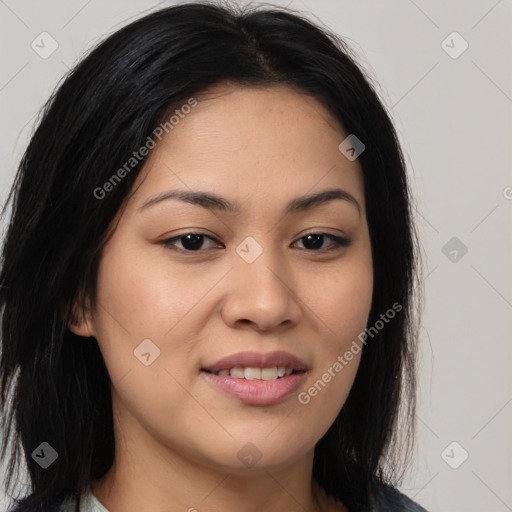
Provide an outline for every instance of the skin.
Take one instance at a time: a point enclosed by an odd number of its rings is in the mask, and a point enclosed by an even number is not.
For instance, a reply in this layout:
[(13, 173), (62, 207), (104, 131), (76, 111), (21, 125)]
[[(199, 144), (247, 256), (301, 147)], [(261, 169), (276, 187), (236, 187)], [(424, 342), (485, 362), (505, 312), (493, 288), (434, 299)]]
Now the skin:
[[(298, 392), (307, 391), (366, 328), (373, 289), (372, 255), (365, 210), (362, 172), (358, 161), (349, 161), (337, 148), (348, 135), (317, 100), (284, 86), (251, 88), (222, 84), (197, 97), (198, 103), (152, 150), (103, 253), (99, 271), (97, 300), (81, 321), (69, 327), (78, 335), (96, 337), (111, 378), (117, 456), (111, 470), (93, 485), (94, 495), (112, 512), (150, 510), (154, 512), (181, 511), (343, 511), (347, 508), (320, 492), (312, 478), (314, 446), (332, 424), (344, 404), (354, 380), (360, 360), (360, 352), (306, 406), (297, 400)], [(301, 358), (308, 366), (305, 383), (282, 403), (266, 406), (247, 405), (210, 384), (199, 369), (230, 354), (247, 350), (266, 352), (285, 350)], [(236, 216), (175, 200), (166, 200), (140, 211), (141, 204), (160, 193), (174, 189), (210, 191), (242, 205)], [(347, 200), (333, 200), (283, 219), (282, 212), (290, 199), (338, 187), (350, 193), (360, 205), (361, 212)], [(167, 248), (161, 241), (196, 230), (208, 235), (199, 251), (186, 251), (187, 243), (182, 239)], [(161, 354), (147, 367), (134, 356), (134, 350), (147, 337), (159, 348)], [(261, 256), (248, 264), (235, 250), (250, 235), (263, 249)], [(302, 237), (309, 233), (324, 233), (351, 238), (349, 247), (338, 247), (327, 237), (315, 247)], [(262, 457), (249, 469), (236, 455), (246, 443), (253, 443)]]

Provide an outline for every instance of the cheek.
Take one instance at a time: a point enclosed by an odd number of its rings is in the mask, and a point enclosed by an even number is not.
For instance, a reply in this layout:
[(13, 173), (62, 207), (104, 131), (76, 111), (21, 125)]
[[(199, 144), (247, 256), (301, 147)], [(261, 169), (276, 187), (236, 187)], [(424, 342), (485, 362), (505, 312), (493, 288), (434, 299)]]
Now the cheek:
[(188, 276), (175, 272), (171, 275), (161, 258), (156, 259), (146, 251), (133, 249), (112, 239), (108, 250), (104, 252), (98, 275), (98, 302), (94, 321), (99, 345), (112, 382), (114, 405), (121, 421), (131, 423), (133, 417), (155, 436), (169, 429), (170, 421), (188, 404), (187, 418), (201, 418), (201, 410), (193, 405), (183, 383), (188, 383), (190, 376), (187, 364), (189, 346), (184, 329), (190, 328), (187, 314), (198, 299), (198, 293), (184, 283), (190, 280)]
[[(114, 237), (110, 241), (103, 254), (98, 274), (97, 304), (94, 319), (96, 337), (113, 383), (121, 380), (127, 373), (131, 372), (129, 380), (138, 380), (139, 372), (146, 368), (134, 353), (144, 340), (150, 339), (157, 348), (153, 348), (153, 353), (161, 352), (158, 358), (165, 354), (166, 350), (161, 344), (162, 334), (170, 330), (183, 314), (180, 307), (183, 302), (183, 295), (180, 291), (180, 283), (170, 279), (162, 279), (162, 270), (147, 258), (144, 253), (122, 243)], [(155, 369), (158, 359), (147, 368)], [(146, 382), (143, 375), (141, 382)]]
[[(98, 295), (97, 308), (94, 320), (96, 335), (113, 384), (123, 379), (125, 386), (129, 382), (141, 382), (141, 389), (159, 389), (164, 383), (167, 390), (172, 390), (175, 383), (165, 369), (170, 369), (179, 382), (187, 382), (193, 373), (190, 369), (190, 355), (194, 348), (194, 342), (200, 334), (201, 324), (195, 315), (206, 302), (204, 298), (226, 271), (222, 269), (205, 274), (186, 266), (174, 267), (167, 260), (164, 252), (133, 247), (113, 238), (102, 259), (98, 276)], [(150, 352), (158, 354), (151, 366), (145, 367), (137, 357), (141, 346), (148, 346)], [(131, 391), (126, 396), (139, 397), (139, 388)], [(174, 391), (178, 396), (181, 392), (179, 385)], [(144, 404), (144, 394), (141, 399)]]
[(321, 321), (328, 340), (339, 348), (340, 344), (344, 344), (365, 329), (371, 307), (373, 291), (373, 271), (370, 259), (360, 253), (349, 260), (316, 275), (314, 286), (309, 289), (315, 290), (314, 294), (309, 294), (309, 307)]
[(326, 429), (333, 422), (342, 407), (350, 391), (357, 372), (363, 347), (359, 337), (365, 330), (372, 302), (373, 286), (373, 272), (371, 258), (368, 251), (360, 251), (335, 269), (330, 269), (323, 280), (323, 287), (315, 287), (318, 291), (315, 296), (310, 296), (310, 307), (321, 320), (320, 327), (324, 334), (321, 345), (317, 350), (317, 363), (308, 383), (308, 387), (300, 402), (324, 417)]
[[(200, 285), (194, 284), (198, 276), (183, 267), (173, 268), (159, 249), (149, 251), (139, 246), (129, 246), (113, 240), (109, 249), (103, 256), (98, 277), (98, 293), (99, 305), (104, 305), (112, 318), (105, 318), (109, 325), (113, 319), (130, 334), (133, 340), (154, 337), (160, 339), (182, 320), (206, 291), (210, 280), (203, 277)], [(100, 309), (100, 316), (105, 316)], [(212, 284), (216, 276), (212, 276)]]

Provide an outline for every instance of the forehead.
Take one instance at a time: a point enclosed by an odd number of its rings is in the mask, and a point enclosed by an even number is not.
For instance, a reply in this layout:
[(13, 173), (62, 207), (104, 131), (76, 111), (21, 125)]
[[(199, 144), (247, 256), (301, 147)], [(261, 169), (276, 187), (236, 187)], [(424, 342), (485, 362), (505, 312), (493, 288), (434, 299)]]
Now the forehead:
[(151, 194), (169, 189), (207, 190), (222, 196), (236, 198), (242, 203), (250, 200), (259, 201), (262, 207), (269, 201), (288, 202), (288, 198), (339, 186), (350, 192), (364, 208), (364, 196), (361, 169), (357, 160), (350, 161), (339, 151), (338, 146), (347, 136), (342, 126), (315, 98), (285, 86), (269, 86), (261, 88), (221, 85), (195, 96), (196, 105), (174, 116), (175, 122), (151, 151), (140, 175), (135, 200), (140, 204)]

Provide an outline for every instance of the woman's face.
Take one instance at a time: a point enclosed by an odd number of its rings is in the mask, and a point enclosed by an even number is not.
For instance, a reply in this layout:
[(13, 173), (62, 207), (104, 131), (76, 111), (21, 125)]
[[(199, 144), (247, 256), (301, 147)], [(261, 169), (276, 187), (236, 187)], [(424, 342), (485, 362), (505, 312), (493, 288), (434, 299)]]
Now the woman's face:
[[(135, 455), (152, 446), (160, 452), (240, 475), (258, 468), (277, 471), (312, 455), (315, 444), (335, 420), (351, 388), (361, 356), (352, 343), (366, 327), (373, 289), (372, 254), (366, 218), (362, 174), (357, 160), (348, 160), (337, 147), (347, 136), (316, 100), (281, 85), (262, 89), (218, 86), (192, 108), (181, 109), (179, 119), (150, 153), (114, 233), (104, 250), (99, 270), (97, 302), (84, 323), (72, 329), (80, 335), (95, 335), (111, 378), (116, 427)], [(207, 199), (193, 203), (165, 196), (173, 191), (210, 194), (223, 198), (221, 203)], [(348, 196), (319, 202), (300, 202), (288, 209), (297, 199), (340, 188)], [(333, 236), (350, 239), (349, 246), (338, 246)], [(236, 212), (222, 206), (229, 202), (238, 205)], [(352, 348), (352, 360), (343, 357)]]

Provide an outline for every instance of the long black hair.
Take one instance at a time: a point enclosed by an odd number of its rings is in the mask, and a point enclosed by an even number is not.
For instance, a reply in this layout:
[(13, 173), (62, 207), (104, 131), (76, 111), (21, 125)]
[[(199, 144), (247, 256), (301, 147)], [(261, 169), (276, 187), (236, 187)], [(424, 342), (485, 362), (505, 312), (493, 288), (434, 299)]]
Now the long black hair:
[[(320, 100), (348, 134), (355, 134), (366, 146), (359, 158), (363, 173), (367, 219), (373, 256), (374, 290), (368, 324), (373, 326), (395, 302), (402, 310), (365, 345), (353, 387), (335, 422), (314, 448), (313, 478), (325, 491), (350, 506), (367, 503), (373, 485), (399, 485), (413, 445), (415, 405), (415, 361), (417, 330), (415, 293), (419, 288), (419, 253), (405, 162), (393, 124), (373, 85), (345, 41), (297, 13), (275, 7), (246, 8), (202, 2), (177, 5), (148, 14), (110, 35), (78, 63), (49, 99), (20, 164), (4, 213), (13, 204), (3, 248), (0, 278), (1, 335), (0, 398), (3, 428), (2, 459), (11, 447), (6, 482), (7, 490), (24, 461), (30, 480), (30, 492), (17, 503), (42, 511), (56, 500), (80, 496), (92, 482), (108, 472), (115, 457), (110, 379), (96, 341), (86, 342), (68, 330), (69, 321), (82, 313), (88, 301), (95, 304), (98, 264), (113, 223), (122, 208), (143, 165), (144, 157), (109, 190), (108, 198), (99, 199), (96, 192), (145, 143), (154, 130), (176, 108), (215, 84), (231, 83), (249, 87), (285, 84)], [(34, 461), (32, 453), (45, 441), (59, 454), (54, 463), (46, 470)], [(80, 303), (82, 312), (72, 306)]]

